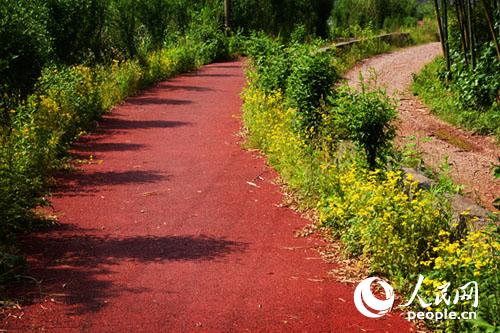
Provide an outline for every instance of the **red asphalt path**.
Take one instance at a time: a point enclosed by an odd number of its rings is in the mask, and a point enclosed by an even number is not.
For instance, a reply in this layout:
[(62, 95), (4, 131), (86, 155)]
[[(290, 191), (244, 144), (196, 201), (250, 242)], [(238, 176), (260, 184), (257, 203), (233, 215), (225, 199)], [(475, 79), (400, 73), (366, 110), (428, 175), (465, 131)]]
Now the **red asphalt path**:
[(319, 241), (313, 238), (294, 238), (294, 232), (309, 223), (292, 210), (280, 206), (282, 199), (279, 187), (272, 182), (276, 175), (256, 153), (243, 150), (237, 134), (241, 127), (241, 101), (239, 96), (245, 81), (242, 61), (208, 65), (198, 71), (166, 81), (121, 105), (106, 115), (95, 133), (83, 138), (74, 146), (74, 153), (83, 159), (93, 155), (91, 163), (82, 164), (81, 170), (58, 177), (62, 185), (54, 190), (53, 205), (61, 225), (24, 239), (24, 249), (31, 261), (29, 275), (42, 281), (41, 286), (18, 291), (29, 297), (20, 312), (22, 318), (8, 317), (2, 325), (10, 331), (94, 332), (409, 332), (412, 326), (395, 312), (381, 319), (369, 319), (358, 313), (353, 304), (353, 287), (336, 282), (327, 275), (332, 266), (322, 261), (314, 249)]

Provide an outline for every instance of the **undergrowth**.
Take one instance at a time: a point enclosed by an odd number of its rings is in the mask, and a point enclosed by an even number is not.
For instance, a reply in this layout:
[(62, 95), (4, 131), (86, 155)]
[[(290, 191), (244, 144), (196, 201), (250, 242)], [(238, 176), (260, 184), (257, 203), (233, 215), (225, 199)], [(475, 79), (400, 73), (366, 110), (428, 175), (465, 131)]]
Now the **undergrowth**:
[[(500, 141), (500, 107), (495, 96), (498, 93), (499, 85), (498, 69), (494, 70), (487, 70), (491, 74), (486, 75), (478, 74), (466, 80), (457, 78), (457, 82), (451, 82), (447, 83), (442, 74), (444, 70), (445, 66), (443, 57), (438, 59), (426, 66), (419, 74), (414, 77), (413, 88), (413, 93), (419, 96), (430, 109), (433, 112), (442, 119), (453, 124), (476, 132), (480, 134), (489, 134), (494, 135)], [(481, 94), (475, 94), (477, 84), (489, 89)], [(481, 101), (485, 99), (489, 100), (484, 103)], [(486, 97), (489, 95), (493, 97)]]
[[(450, 282), (450, 294), (469, 281), (477, 281), (479, 293), (478, 321), (457, 321), (427, 322), (436, 329), (451, 332), (471, 330), (476, 331), (498, 326), (498, 267), (500, 246), (498, 228), (493, 227), (480, 231), (468, 231), (454, 219), (448, 197), (448, 185), (433, 187), (429, 190), (421, 189), (413, 179), (402, 172), (397, 155), (392, 148), (394, 106), (383, 92), (363, 90), (359, 92), (337, 87), (329, 92), (310, 96), (320, 96), (317, 103), (297, 104), (294, 95), (289, 93), (289, 82), (278, 80), (274, 86), (267, 86), (268, 76), (276, 78), (275, 73), (297, 67), (295, 61), (300, 62), (301, 71), (308, 72), (313, 70), (302, 67), (315, 63), (312, 59), (304, 62), (302, 58), (284, 57), (288, 47), (258, 36), (253, 42), (259, 51), (252, 54), (252, 62), (248, 74), (248, 85), (243, 94), (244, 104), (244, 123), (249, 132), (247, 145), (260, 149), (268, 156), (269, 162), (308, 208), (318, 210), (320, 224), (330, 229), (333, 235), (344, 243), (347, 255), (362, 258), (370, 264), (371, 273), (387, 277), (400, 292), (408, 296), (420, 273), (427, 277), (420, 293), (431, 301), (441, 285)], [(452, 304), (446, 309), (457, 311), (475, 311), (471, 302)], [(309, 91), (315, 82), (304, 81), (302, 91)], [(300, 53), (313, 59), (319, 55), (315, 52)], [(370, 144), (375, 148), (374, 158), (370, 156)], [(326, 82), (316, 91), (325, 91)], [(310, 50), (311, 44), (302, 48)], [(332, 71), (326, 65), (323, 70)]]

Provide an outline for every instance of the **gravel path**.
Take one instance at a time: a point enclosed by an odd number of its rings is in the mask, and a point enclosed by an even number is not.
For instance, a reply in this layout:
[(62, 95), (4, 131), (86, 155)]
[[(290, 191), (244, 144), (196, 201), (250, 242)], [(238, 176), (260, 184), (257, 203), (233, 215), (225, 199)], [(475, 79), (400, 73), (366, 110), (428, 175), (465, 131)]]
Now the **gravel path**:
[(424, 163), (437, 171), (447, 156), (451, 169), (451, 176), (456, 183), (464, 185), (464, 194), (486, 208), (494, 210), (492, 203), (494, 199), (500, 195), (500, 181), (493, 180), (492, 167), (497, 162), (500, 151), (493, 137), (475, 135), (468, 131), (460, 129), (442, 121), (435, 116), (415, 97), (409, 92), (413, 73), (418, 73), (424, 65), (430, 62), (441, 53), (440, 43), (425, 44), (373, 57), (362, 62), (347, 74), (346, 78), (351, 86), (358, 87), (360, 71), (366, 79), (374, 76), (377, 85), (386, 89), (388, 94), (399, 99), (398, 144), (403, 147), (410, 139), (415, 136), (418, 149), (422, 152)]
[(241, 101), (239, 96), (245, 80), (241, 61), (208, 65), (200, 70), (162, 83), (141, 95), (128, 100), (105, 117), (96, 133), (82, 139), (74, 148), (74, 153), (87, 162), (81, 165), (81, 170), (58, 177), (61, 185), (54, 193), (53, 206), (61, 225), (25, 238), (23, 249), (31, 262), (28, 275), (40, 281), (39, 285), (10, 290), (26, 298), (3, 322), (3, 327), (12, 331), (95, 332), (409, 332), (413, 327), (395, 311), (378, 320), (365, 317), (356, 310), (353, 300), (354, 287), (335, 281), (328, 273), (335, 265), (326, 263), (319, 257), (316, 247), (324, 243), (314, 237), (295, 238), (293, 233), (310, 223), (289, 208), (283, 207), (281, 190), (273, 181), (277, 176), (256, 153), (242, 150), (238, 133), (241, 127)]

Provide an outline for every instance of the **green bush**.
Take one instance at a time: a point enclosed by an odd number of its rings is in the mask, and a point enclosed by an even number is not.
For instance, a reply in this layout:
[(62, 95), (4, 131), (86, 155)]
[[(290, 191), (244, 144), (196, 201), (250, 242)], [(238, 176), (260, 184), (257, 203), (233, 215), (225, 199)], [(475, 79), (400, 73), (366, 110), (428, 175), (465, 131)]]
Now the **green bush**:
[(263, 33), (254, 33), (248, 40), (245, 47), (247, 54), (251, 57), (255, 72), (259, 79), (255, 81), (263, 90), (270, 92), (278, 89), (284, 91), (286, 88), (286, 83), (290, 72), (288, 54), (284, 44), (277, 40)]
[(320, 126), (322, 118), (319, 108), (332, 92), (332, 87), (338, 78), (336, 71), (332, 64), (331, 57), (325, 53), (315, 53), (314, 48), (298, 44), (294, 44), (289, 52), (291, 53), (291, 62), (289, 66), (290, 73), (287, 79), (285, 93), (289, 106), (298, 110), (298, 124), (300, 132), (314, 135)]
[(352, 26), (359, 26), (363, 28), (371, 25), (373, 28), (378, 29), (384, 28), (392, 30), (396, 29), (404, 25), (414, 25), (422, 12), (418, 9), (423, 5), (414, 0), (336, 0), (333, 4), (333, 8), (329, 19), (330, 31), (330, 37), (334, 38), (346, 35), (341, 31)]
[(192, 49), (196, 52), (196, 56), (200, 61), (200, 65), (215, 60), (223, 60), (227, 58), (228, 50), (227, 39), (224, 33), (220, 8), (220, 1), (216, 1), (214, 6), (205, 6), (199, 10), (192, 13), (191, 21), (186, 32), (186, 41), (197, 46)]
[(0, 91), (1, 96), (5, 92), (27, 94), (31, 90), (43, 67), (50, 59), (52, 47), (52, 38), (47, 30), (47, 22), (49, 18), (49, 13), (43, 1), (35, 0), (21, 0), (17, 1), (7, 0), (0, 0), (0, 78), (1, 76)]
[(338, 95), (329, 100), (332, 105), (330, 118), (331, 120), (331, 128), (338, 138), (344, 140), (351, 140), (364, 150), (370, 168), (374, 169), (379, 165), (383, 166), (385, 164), (387, 155), (391, 152), (392, 146), (392, 141), (395, 136), (395, 127), (392, 123), (396, 116), (396, 111), (394, 106), (384, 92), (376, 91), (361, 91), (359, 92), (345, 89), (340, 91)]
[[(451, 75), (452, 79), (450, 88), (455, 91), (458, 97), (461, 107), (466, 108), (478, 108), (482, 109), (490, 107), (496, 102), (499, 95), (500, 87), (500, 59), (499, 61), (492, 41), (482, 48), (476, 67), (472, 68), (466, 65), (463, 59), (461, 59), (454, 62), (451, 71)], [(440, 73), (442, 78), (446, 76), (444, 71)]]
[(67, 64), (75, 64), (90, 60), (97, 60), (107, 58), (109, 50), (104, 42), (104, 36), (108, 1), (90, 0), (49, 0), (46, 1), (49, 12), (49, 18), (48, 29), (53, 40), (54, 53), (58, 60)]
[(332, 5), (332, 1), (328, 0), (284, 0), (280, 1), (262, 0), (241, 0), (239, 1), (234, 1), (232, 14), (234, 27), (265, 32), (275, 36), (282, 36), (286, 38), (290, 35), (297, 25), (303, 25), (309, 34), (315, 33), (322, 37), (327, 37), (327, 20), (331, 10)]

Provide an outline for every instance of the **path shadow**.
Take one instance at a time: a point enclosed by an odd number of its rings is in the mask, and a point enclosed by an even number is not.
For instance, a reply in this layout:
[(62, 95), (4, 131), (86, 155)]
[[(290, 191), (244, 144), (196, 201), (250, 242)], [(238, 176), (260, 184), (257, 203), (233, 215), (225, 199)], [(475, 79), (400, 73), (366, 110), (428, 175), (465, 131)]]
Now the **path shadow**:
[(102, 143), (94, 142), (90, 141), (89, 143), (85, 144), (82, 142), (78, 142), (73, 145), (72, 150), (82, 152), (101, 152), (122, 151), (133, 151), (140, 150), (146, 146), (141, 144), (125, 143)]
[(137, 105), (147, 105), (151, 104), (156, 105), (185, 105), (192, 104), (192, 101), (187, 100), (169, 99), (162, 98), (148, 97), (134, 97), (136, 98), (131, 98), (127, 99), (126, 103), (128, 104)]
[(191, 74), (186, 74), (185, 76), (203, 77), (237, 77), (237, 75), (229, 74), (224, 74), (212, 73), (214, 74), (208, 73), (193, 73)]
[[(35, 236), (31, 236), (23, 242), (26, 255), (30, 258), (31, 268), (27, 274), (40, 282), (35, 285), (19, 284), (11, 293), (13, 297), (22, 297), (22, 305), (34, 304), (50, 299), (69, 305), (68, 315), (79, 315), (91, 312), (97, 312), (106, 305), (109, 300), (117, 296), (128, 293), (141, 293), (148, 292), (148, 288), (130, 288), (124, 278), (127, 274), (140, 271), (139, 263), (154, 263), (158, 264), (175, 261), (186, 261), (197, 262), (218, 260), (232, 253), (245, 251), (247, 244), (220, 238), (201, 236), (148, 236), (118, 237), (110, 235), (89, 235), (87, 230), (75, 230), (79, 233), (68, 235), (66, 231), (40, 233)], [(157, 274), (176, 274), (163, 271)]]
[(151, 120), (130, 120), (114, 118), (107, 118), (102, 123), (102, 131), (114, 130), (119, 129), (135, 129), (162, 128), (172, 128), (190, 125), (192, 123), (180, 121)]
[(160, 89), (161, 90), (180, 90), (196, 92), (203, 92), (214, 91), (214, 89), (207, 87), (193, 86), (179, 85), (175, 85), (168, 81), (164, 81), (166, 82), (159, 83), (156, 88)]
[(208, 66), (211, 68), (241, 68), (241, 66), (239, 65), (215, 65), (213, 64)]
[(116, 171), (87, 172), (76, 170), (64, 172), (57, 175), (57, 184), (51, 190), (54, 197), (67, 196), (81, 196), (91, 193), (97, 192), (99, 188), (103, 187), (108, 188), (111, 186), (131, 184), (143, 184), (156, 183), (161, 181), (168, 180), (170, 176), (153, 170), (138, 170)]

